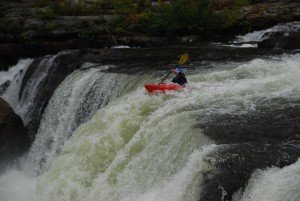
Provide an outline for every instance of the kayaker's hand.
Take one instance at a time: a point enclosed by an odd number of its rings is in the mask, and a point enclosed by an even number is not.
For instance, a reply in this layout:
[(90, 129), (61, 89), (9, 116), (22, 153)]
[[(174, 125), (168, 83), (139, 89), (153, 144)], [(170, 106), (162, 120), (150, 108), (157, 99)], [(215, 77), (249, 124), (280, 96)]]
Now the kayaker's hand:
[(176, 70), (177, 69), (172, 69), (172, 73), (176, 75), (177, 77), (178, 73)]

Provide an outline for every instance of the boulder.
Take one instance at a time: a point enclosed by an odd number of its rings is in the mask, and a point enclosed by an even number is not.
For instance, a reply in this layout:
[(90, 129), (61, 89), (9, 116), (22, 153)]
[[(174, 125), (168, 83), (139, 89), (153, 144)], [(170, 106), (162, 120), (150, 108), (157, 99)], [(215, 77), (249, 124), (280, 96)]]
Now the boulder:
[(29, 139), (25, 128), (20, 117), (15, 114), (13, 110), (7, 102), (0, 98), (0, 171), (2, 171), (18, 156), (27, 150), (29, 143)]
[(210, 154), (206, 159), (206, 161), (210, 167), (216, 167), (203, 173), (203, 181), (201, 184), (201, 189), (202, 189), (199, 201), (215, 201), (232, 200), (232, 195), (240, 189), (244, 190), (254, 170), (270, 168), (275, 166), (280, 168), (295, 163), (299, 156), (300, 148), (296, 148), (294, 144), (280, 144), (276, 145), (272, 144), (252, 143), (247, 143), (245, 144), (238, 144), (229, 146), (225, 146), (221, 151)]
[(285, 34), (279, 34), (281, 33), (271, 35), (270, 38), (269, 38), (258, 43), (258, 48), (267, 49), (283, 49), (287, 50), (294, 49), (299, 49), (300, 45), (300, 30), (299, 28), (298, 32), (294, 32)]
[(207, 157), (206, 161), (211, 168), (203, 173), (203, 179), (200, 187), (201, 189), (200, 201), (214, 201), (231, 200), (234, 193), (241, 189), (243, 190), (247, 184), (253, 172), (257, 169), (264, 169), (272, 167), (283, 167), (295, 163), (300, 156), (300, 138), (299, 131), (300, 127), (298, 123), (300, 119), (299, 114), (299, 107), (295, 106), (288, 106), (277, 108), (269, 108), (265, 107), (259, 108), (255, 111), (240, 115), (236, 114), (224, 114), (208, 118), (205, 125), (201, 126), (203, 132), (218, 144), (222, 144), (218, 150)]

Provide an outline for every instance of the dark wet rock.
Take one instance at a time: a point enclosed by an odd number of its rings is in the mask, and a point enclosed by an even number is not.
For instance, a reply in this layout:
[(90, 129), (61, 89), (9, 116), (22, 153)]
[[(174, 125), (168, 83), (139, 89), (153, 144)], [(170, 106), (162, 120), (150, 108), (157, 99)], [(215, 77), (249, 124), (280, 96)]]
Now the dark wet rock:
[(0, 71), (5, 70), (7, 70), (8, 67), (13, 65), (17, 63), (18, 59), (17, 48), (18, 50), (18, 45), (6, 43), (4, 44), (0, 44)]
[(213, 153), (208, 156), (207, 161), (214, 168), (204, 173), (203, 182), (201, 186), (202, 191), (200, 200), (206, 201), (231, 200), (233, 194), (241, 188), (242, 189), (246, 186), (250, 177), (254, 170), (269, 168), (274, 166), (279, 167), (283, 167), (294, 163), (300, 156), (300, 127), (299, 123), (300, 117), (300, 109), (297, 105), (289, 104), (289, 100), (271, 100), (272, 104), (268, 107), (262, 107), (258, 108), (254, 111), (239, 115), (226, 114), (212, 117), (206, 117), (207, 124), (199, 127), (203, 128), (204, 133), (214, 140), (218, 144), (226, 144), (217, 152)]
[(17, 53), (18, 46), (13, 44), (7, 43), (5, 44), (0, 44), (0, 55), (4, 57), (8, 57), (12, 55), (16, 55)]
[[(128, 74), (135, 73), (143, 73), (155, 70), (161, 71), (164, 70), (169, 71), (175, 63), (177, 63), (180, 56), (184, 52), (188, 52), (190, 55), (191, 61), (246, 61), (257, 58), (261, 58), (268, 55), (275, 55), (282, 54), (283, 50), (269, 50), (250, 48), (237, 48), (218, 46), (207, 43), (203, 43), (199, 46), (183, 46), (165, 47), (126, 49), (106, 49), (98, 51), (98, 53), (89, 58), (91, 62), (116, 65), (115, 68), (108, 69), (109, 72), (124, 73)], [(186, 68), (193, 68), (193, 65), (187, 65)]]
[(300, 29), (296, 32), (287, 33), (277, 32), (276, 34), (270, 35), (268, 39), (264, 40), (263, 41), (258, 43), (258, 48), (269, 49), (277, 49), (275, 48), (284, 49), (299, 49), (300, 47)]
[(11, 81), (7, 80), (7, 81), (0, 85), (0, 94), (1, 96), (4, 92), (5, 94), (5, 92), (8, 88), (10, 85)]
[(25, 128), (20, 117), (16, 115), (8, 103), (1, 98), (0, 99), (0, 172), (11, 162), (28, 148), (29, 143), (29, 139)]
[[(290, 106), (286, 108), (275, 109), (265, 108), (261, 108), (257, 111), (245, 114), (239, 115), (227, 115), (215, 116), (208, 120), (210, 123), (200, 126), (208, 136), (209, 136), (218, 143), (224, 144), (233, 143), (262, 142), (265, 143), (278, 143), (287, 142), (295, 140), (300, 140), (300, 124), (297, 122), (300, 122), (300, 108), (297, 106)], [(279, 107), (278, 105), (273, 107)]]
[(135, 47), (144, 47), (159, 46), (168, 45), (168, 41), (167, 38), (157, 37), (143, 35), (135, 34), (130, 34), (132, 35), (119, 37), (116, 39), (116, 43), (113, 45), (121, 44), (130, 46)]
[[(243, 144), (237, 144), (224, 147), (220, 152), (209, 155), (206, 160), (210, 165), (217, 168), (208, 171), (204, 173), (204, 177), (201, 186), (202, 191), (199, 201), (212, 201), (231, 200), (233, 194), (241, 188), (243, 189), (247, 184), (250, 177), (254, 170), (269, 168), (276, 166), (281, 168), (288, 165), (295, 163), (300, 155), (300, 148), (292, 144), (280, 144), (276, 145), (272, 144), (252, 143), (247, 143)], [(296, 143), (300, 144), (300, 140)]]

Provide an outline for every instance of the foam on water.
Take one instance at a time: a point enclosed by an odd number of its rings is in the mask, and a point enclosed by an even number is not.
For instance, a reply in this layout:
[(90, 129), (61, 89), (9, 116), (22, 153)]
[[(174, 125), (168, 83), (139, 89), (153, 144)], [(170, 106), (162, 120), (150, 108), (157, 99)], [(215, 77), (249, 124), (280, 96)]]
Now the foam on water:
[(111, 49), (129, 49), (132, 47), (124, 45), (120, 45), (118, 46), (112, 46)]
[(299, 22), (295, 21), (297, 22), (281, 23), (268, 29), (257, 31), (251, 32), (253, 33), (248, 33), (242, 36), (242, 35), (237, 36), (233, 43), (241, 43), (258, 42), (262, 41), (268, 38), (270, 33), (279, 32), (283, 32), (287, 34), (288, 36), (289, 32), (295, 32), (299, 31), (300, 27), (300, 22)]
[(75, 129), (81, 124), (85, 122), (100, 108), (106, 105), (111, 100), (131, 90), (146, 78), (143, 76), (135, 76), (121, 75), (101, 72), (102, 69), (107, 69), (108, 66), (103, 66), (96, 69), (88, 69), (84, 71), (78, 70), (69, 75), (59, 87), (55, 91), (49, 102), (42, 119), (40, 127), (37, 136), (29, 153), (26, 157), (27, 163), (29, 165), (28, 169), (33, 169), (37, 172), (50, 167), (52, 159), (58, 155), (63, 144), (72, 134)]
[(58, 55), (53, 55), (55, 56), (48, 56), (43, 59), (35, 70), (30, 80), (28, 80), (20, 97), (20, 101), (18, 105), (16, 110), (17, 114), (21, 117), (25, 126), (29, 123), (33, 115), (33, 108), (37, 105), (34, 105), (34, 99), (40, 88), (41, 83), (43, 82), (49, 72), (50, 69), (53, 62)]
[(300, 200), (300, 158), (297, 162), (289, 166), (282, 168), (269, 168), (265, 170), (257, 170), (253, 173), (251, 178), (243, 194), (241, 191), (236, 193), (232, 201), (282, 201), (282, 200), (289, 201), (296, 201)]
[[(190, 80), (200, 89), (167, 96), (150, 96), (144, 93), (144, 88), (139, 88), (134, 92), (126, 95), (102, 109), (88, 122), (80, 127), (66, 143), (60, 156), (55, 160), (53, 168), (39, 178), (38, 198), (44, 200), (52, 199), (81, 200), (163, 200), (168, 198), (178, 200), (185, 200), (185, 195), (189, 195), (189, 200), (197, 200), (197, 193), (198, 189), (189, 194), (189, 188), (182, 187), (179, 192), (176, 187), (181, 185), (181, 180), (196, 188), (201, 180), (201, 167), (189, 173), (194, 176), (192, 179), (183, 173), (197, 149), (204, 156), (205, 145), (212, 143), (200, 130), (194, 127), (198, 116), (203, 117), (201, 121), (212, 115), (222, 113), (244, 113), (250, 110), (255, 110), (256, 104), (270, 104), (268, 100), (279, 97), (294, 98), (299, 85), (298, 77), (299, 73), (299, 60), (297, 56), (285, 56), (281, 58), (266, 60), (257, 59), (232, 69), (216, 71), (208, 73), (191, 76)], [(183, 177), (176, 179), (179, 175)]]
[(34, 193), (36, 186), (36, 182), (37, 182), (36, 178), (23, 172), (15, 170), (12, 170), (1, 176), (0, 177), (0, 200), (3, 201), (31, 201), (33, 198)]
[[(257, 59), (235, 66), (222, 67), (203, 72), (201, 69), (193, 71), (193, 75), (188, 76), (190, 83), (185, 91), (165, 94), (149, 95), (141, 85), (136, 82), (136, 87), (111, 101), (107, 105), (96, 112), (91, 119), (77, 128), (74, 132), (64, 143), (59, 154), (55, 155), (47, 155), (45, 159), (50, 161), (50, 166), (41, 172), (40, 176), (34, 176), (38, 186), (26, 190), (33, 193), (29, 193), (32, 200), (101, 200), (110, 201), (121, 200), (125, 201), (132, 200), (197, 200), (199, 196), (202, 173), (214, 167), (208, 165), (204, 160), (207, 154), (219, 150), (217, 146), (196, 125), (200, 123), (204, 124), (211, 117), (218, 114), (235, 113), (244, 113), (255, 110), (257, 106), (262, 105), (273, 107), (272, 99), (288, 99), (292, 104), (299, 99), (300, 83), (299, 79), (300, 56), (296, 54), (264, 59)], [(2, 197), (9, 199), (13, 196), (10, 191), (4, 189)], [(56, 102), (71, 101), (54, 95), (52, 101)], [(54, 133), (56, 139), (66, 131)], [(62, 83), (62, 86), (68, 84), (70, 77)], [(8, 185), (13, 185), (14, 181), (8, 181)], [(79, 80), (85, 78), (79, 76)], [(74, 93), (78, 87), (74, 87)], [(50, 121), (47, 117), (44, 121)], [(17, 178), (9, 177), (13, 180)], [(52, 149), (48, 149), (50, 153)], [(3, 176), (0, 180), (1, 184)]]
[(27, 69), (31, 63), (32, 63), (33, 59), (22, 59), (14, 66), (10, 67), (8, 71), (1, 71), (0, 74), (0, 86), (6, 83), (6, 82), (10, 82), (8, 87), (1, 96), (2, 98), (8, 102), (15, 111), (17, 106), (19, 102), (19, 93), (22, 82), (23, 76), (24, 76)]

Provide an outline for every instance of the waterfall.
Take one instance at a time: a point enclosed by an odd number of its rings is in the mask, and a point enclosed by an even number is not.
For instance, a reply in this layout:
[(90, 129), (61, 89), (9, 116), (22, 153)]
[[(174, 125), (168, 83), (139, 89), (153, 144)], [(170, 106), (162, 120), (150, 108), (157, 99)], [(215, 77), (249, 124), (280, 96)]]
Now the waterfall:
[(253, 173), (251, 178), (244, 192), (240, 191), (234, 195), (233, 201), (279, 201), (286, 200), (295, 201), (300, 200), (300, 194), (299, 190), (300, 184), (300, 159), (295, 164), (282, 168), (269, 168), (265, 170), (257, 170)]
[(22, 59), (14, 66), (10, 67), (8, 71), (1, 71), (0, 74), (0, 93), (1, 97), (9, 103), (16, 113), (18, 102), (19, 104), (19, 93), (22, 82), (23, 76), (24, 76), (27, 69), (31, 63), (32, 63), (33, 59)]
[(37, 104), (35, 101), (36, 96), (40, 89), (43, 81), (44, 81), (51, 68), (53, 62), (58, 55), (53, 55), (55, 56), (46, 56), (46, 57), (42, 59), (37, 68), (34, 72), (30, 79), (26, 84), (22, 93), (20, 97), (20, 101), (17, 108), (17, 114), (22, 118), (24, 125), (27, 125), (35, 114), (35, 109), (37, 108)]
[[(228, 144), (216, 144), (198, 125), (207, 125), (215, 116), (227, 114), (244, 115), (261, 107), (274, 108), (283, 106), (279, 104), (299, 105), (299, 94), (300, 54), (271, 57), (264, 59), (255, 59), (249, 62), (235, 63), (204, 69), (199, 65), (187, 74), (189, 83), (183, 91), (152, 95), (145, 91), (143, 83), (154, 79), (149, 75), (128, 75), (102, 72), (101, 69), (92, 69), (78, 70), (69, 75), (55, 91), (46, 109), (35, 141), (28, 155), (22, 159), (19, 170), (11, 170), (0, 177), (0, 200), (7, 201), (30, 200), (65, 200), (146, 201), (197, 201), (202, 193), (203, 178), (210, 172), (219, 171), (210, 155), (232, 146)], [(298, 197), (289, 192), (295, 192), (293, 186), (286, 186), (285, 177), (297, 186), (299, 182), (295, 180), (299, 175), (299, 162), (280, 169), (271, 167), (253, 174), (245, 190), (237, 191), (234, 198), (238, 200), (248, 200), (249, 194), (252, 200), (267, 200), (274, 191), (281, 198), (285, 197), (287, 201)], [(276, 190), (280, 186), (282, 194)]]
[(270, 101), (275, 98), (286, 98), (292, 101), (297, 97), (298, 88), (299, 60), (296, 56), (291, 56), (270, 60), (257, 59), (233, 68), (205, 73), (194, 72), (195, 75), (189, 77), (192, 88), (180, 93), (172, 93), (165, 95), (148, 95), (141, 86), (113, 101), (93, 115), (92, 119), (81, 125), (65, 143), (58, 157), (53, 160), (52, 167), (39, 177), (36, 195), (39, 200), (125, 200), (197, 200), (201, 191), (199, 184), (206, 170), (215, 168), (205, 162), (205, 158), (208, 153), (216, 152), (221, 145), (216, 146), (202, 131), (199, 127), (195, 127), (199, 118), (203, 125), (213, 116), (227, 113), (242, 114), (255, 110), (258, 105), (270, 105)]
[(295, 32), (299, 31), (300, 27), (300, 22), (296, 21), (297, 22), (281, 23), (268, 29), (257, 31), (243, 35), (236, 36), (236, 39), (232, 42), (235, 43), (242, 43), (259, 42), (269, 38), (270, 34), (273, 33), (278, 32), (282, 32), (286, 34), (284, 35), (289, 35), (290, 32)]
[(101, 72), (102, 69), (107, 69), (108, 66), (104, 66), (96, 69), (78, 70), (69, 75), (61, 85), (56, 90), (53, 95), (43, 116), (40, 127), (38, 131), (36, 139), (29, 154), (27, 156), (31, 169), (36, 169), (37, 173), (40, 170), (50, 166), (50, 162), (59, 153), (64, 141), (68, 139), (76, 128), (81, 124), (85, 122), (100, 108), (106, 105), (111, 100), (131, 90), (145, 79), (144, 75), (139, 77), (135, 76), (121, 75)]

